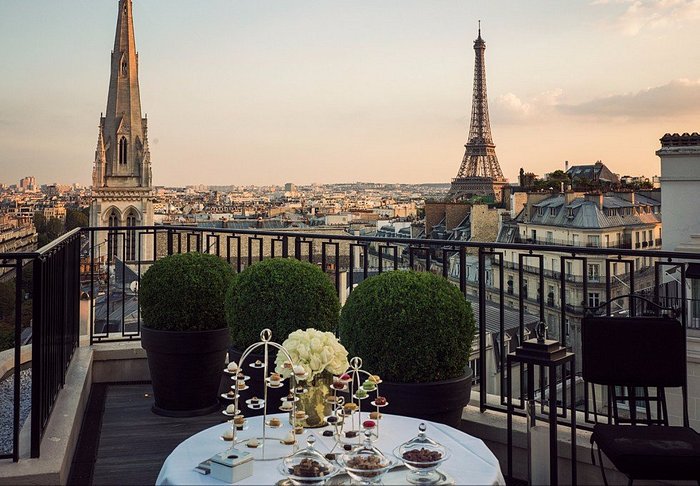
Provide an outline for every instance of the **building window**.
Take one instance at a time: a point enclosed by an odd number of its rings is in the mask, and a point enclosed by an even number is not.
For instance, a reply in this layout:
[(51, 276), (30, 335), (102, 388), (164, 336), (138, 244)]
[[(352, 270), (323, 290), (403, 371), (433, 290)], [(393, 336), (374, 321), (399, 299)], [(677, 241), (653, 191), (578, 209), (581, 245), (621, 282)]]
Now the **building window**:
[(512, 295), (514, 292), (513, 286), (514, 288), (513, 276), (511, 275), (508, 276), (507, 285), (507, 293)]
[(531, 231), (531, 238), (533, 242), (537, 242), (537, 233), (535, 229), (534, 229), (532, 230)]
[(566, 261), (566, 274), (570, 276), (574, 275), (573, 274), (573, 262), (571, 261)]
[(572, 234), (571, 237), (572, 238), (571, 241), (573, 246), (578, 246), (579, 244), (579, 235), (577, 234)]
[(553, 244), (553, 232), (551, 231), (547, 231), (546, 234), (546, 242), (551, 244), (552, 242)]
[(588, 280), (592, 282), (598, 282), (600, 279), (600, 265), (598, 264), (589, 264), (588, 267)]
[(587, 246), (590, 247), (600, 247), (600, 236), (598, 235), (588, 235), (587, 238)]
[(554, 291), (554, 286), (550, 285), (548, 285), (547, 304), (550, 306), (554, 306), (554, 298), (555, 300)]
[(523, 279), (522, 284), (522, 294), (524, 298), (528, 298), (528, 281), (527, 279)]
[(545, 208), (543, 207), (538, 207), (537, 210), (537, 215), (539, 216), (543, 216), (545, 212)]
[(573, 218), (574, 216), (574, 209), (570, 207), (568, 208), (567, 209), (567, 217), (569, 218)]
[(550, 207), (550, 216), (556, 216), (557, 211), (556, 208), (552, 207), (551, 209)]
[(599, 293), (595, 292), (589, 292), (588, 295), (588, 307), (593, 308), (598, 307), (600, 304), (599, 297)]
[(127, 152), (128, 144), (126, 138), (122, 136), (119, 142), (119, 155), (118, 153), (119, 164), (123, 165), (127, 164)]

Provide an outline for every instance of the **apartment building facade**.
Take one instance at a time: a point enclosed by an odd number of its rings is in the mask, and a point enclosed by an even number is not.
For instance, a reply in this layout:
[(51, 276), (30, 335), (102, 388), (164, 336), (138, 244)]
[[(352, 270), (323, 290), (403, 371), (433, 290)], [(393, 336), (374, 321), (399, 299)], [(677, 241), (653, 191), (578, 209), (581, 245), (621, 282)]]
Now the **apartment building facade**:
[[(654, 259), (650, 257), (617, 258), (564, 254), (544, 249), (533, 256), (529, 251), (503, 250), (502, 263), (497, 257), (492, 260), (493, 281), (501, 281), (499, 273), (503, 272), (506, 306), (516, 308), (522, 305), (525, 312), (540, 314), (540, 306), (544, 306), (544, 318), (551, 336), (567, 343), (576, 352), (580, 351), (580, 324), (585, 312), (595, 308), (616, 297), (641, 293), (654, 285)], [(497, 242), (502, 243), (519, 243), (576, 247), (636, 249), (661, 249), (662, 228), (660, 199), (632, 192), (590, 194), (568, 192), (559, 194), (543, 193), (528, 194), (524, 206), (512, 220), (503, 224)], [(629, 306), (628, 299), (619, 299), (610, 306), (613, 313), (625, 314)], [(565, 306), (566, 321), (562, 323), (562, 306)], [(487, 299), (498, 299), (495, 294)]]

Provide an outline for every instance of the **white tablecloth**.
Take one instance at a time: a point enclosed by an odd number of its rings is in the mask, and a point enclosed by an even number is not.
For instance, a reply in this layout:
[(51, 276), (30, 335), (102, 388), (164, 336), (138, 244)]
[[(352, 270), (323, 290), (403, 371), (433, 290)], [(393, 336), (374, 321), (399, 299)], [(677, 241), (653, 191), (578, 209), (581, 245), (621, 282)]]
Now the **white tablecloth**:
[[(380, 438), (374, 444), (387, 455), (393, 457), (392, 452), (396, 446), (416, 436), (420, 422), (426, 422), (428, 436), (447, 447), (453, 455), (440, 467), (441, 471), (451, 476), (460, 485), (474, 484), (479, 485), (501, 485), (505, 484), (497, 459), (481, 440), (451, 427), (422, 420), (385, 414), (381, 420)], [(194, 435), (178, 445), (165, 461), (156, 482), (157, 485), (221, 485), (226, 484), (208, 475), (203, 475), (193, 470), (199, 463), (230, 447), (230, 443), (221, 441), (220, 436), (231, 424), (223, 423)], [(284, 478), (278, 470), (279, 461), (255, 461), (253, 476), (236, 483), (237, 485), (266, 484), (272, 485)], [(317, 437), (316, 448), (323, 454), (327, 453), (334, 444), (333, 437), (322, 437), (322, 429), (309, 429), (298, 438), (300, 448), (306, 447), (306, 435), (312, 433)], [(237, 432), (236, 439), (243, 438), (258, 437), (262, 435), (262, 416), (249, 418), (248, 430)], [(272, 415), (279, 418), (286, 424), (281, 429), (269, 431), (267, 435), (284, 436), (289, 432), (287, 414)], [(273, 444), (266, 452), (279, 447), (291, 452), (293, 447), (274, 444), (271, 440), (268, 444)], [(251, 451), (243, 444), (239, 444), (239, 449)]]

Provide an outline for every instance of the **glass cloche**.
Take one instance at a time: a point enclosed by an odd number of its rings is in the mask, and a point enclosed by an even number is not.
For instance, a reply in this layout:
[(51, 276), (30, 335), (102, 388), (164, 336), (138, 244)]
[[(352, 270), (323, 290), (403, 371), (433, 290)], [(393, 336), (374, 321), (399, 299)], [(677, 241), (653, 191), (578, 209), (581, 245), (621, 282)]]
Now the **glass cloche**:
[(381, 451), (372, 445), (372, 437), (370, 428), (364, 431), (365, 439), (362, 445), (343, 455), (338, 458), (338, 462), (352, 479), (363, 485), (378, 484), (381, 480), (385, 473), (395, 465), (396, 461), (391, 458), (386, 457)]
[(410, 471), (406, 478), (409, 483), (416, 484), (433, 484), (439, 481), (442, 476), (437, 472), (437, 468), (450, 457), (450, 453), (448, 449), (426, 436), (426, 426), (424, 422), (419, 425), (419, 435), (397, 447), (394, 451), (394, 455), (405, 464)]
[(315, 435), (311, 434), (307, 438), (307, 447), (283, 459), (279, 467), (281, 473), (289, 479), (293, 485), (318, 485), (322, 484), (339, 471), (338, 466), (330, 462), (320, 453), (314, 447), (316, 440)]

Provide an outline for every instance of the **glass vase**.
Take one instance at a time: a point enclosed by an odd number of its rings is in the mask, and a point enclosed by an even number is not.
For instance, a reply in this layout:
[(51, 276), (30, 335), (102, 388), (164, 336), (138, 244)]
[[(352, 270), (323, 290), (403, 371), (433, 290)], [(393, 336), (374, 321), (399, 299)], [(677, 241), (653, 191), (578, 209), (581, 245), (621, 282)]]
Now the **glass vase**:
[(305, 381), (300, 383), (307, 391), (302, 394), (298, 394), (297, 410), (305, 412), (307, 418), (301, 421), (296, 422), (306, 428), (317, 428), (327, 426), (326, 419), (332, 412), (332, 407), (327, 399), (331, 394), (332, 375), (325, 371), (315, 376), (311, 381)]

